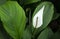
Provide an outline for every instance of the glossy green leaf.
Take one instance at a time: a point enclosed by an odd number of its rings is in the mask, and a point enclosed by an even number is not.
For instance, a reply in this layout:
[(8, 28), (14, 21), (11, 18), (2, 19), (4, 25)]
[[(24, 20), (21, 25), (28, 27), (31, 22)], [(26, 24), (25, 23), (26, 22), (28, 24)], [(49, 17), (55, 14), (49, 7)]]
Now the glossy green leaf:
[(25, 0), (24, 2), (25, 6), (27, 4), (35, 3), (39, 1), (42, 1), (40, 0)]
[(19, 6), (19, 4), (17, 2), (13, 1), (9, 1), (4, 4), (5, 5), (0, 6), (0, 16), (3, 23), (3, 25), (6, 31), (15, 39), (21, 39), (21, 37), (23, 33), (25, 27), (26, 19), (25, 13), (21, 6)]
[[(41, 2), (43, 3), (39, 3), (41, 4), (37, 6), (33, 14), (33, 18), (37, 12), (44, 6), (43, 17), (43, 23), (41, 27), (41, 29), (45, 28), (50, 22), (53, 16), (54, 11), (54, 7), (52, 3), (48, 2)], [(38, 19), (39, 19), (39, 18), (38, 17)]]
[(48, 27), (46, 28), (42, 31), (38, 37), (38, 39), (52, 39), (50, 38), (54, 35), (53, 34), (52, 30)]

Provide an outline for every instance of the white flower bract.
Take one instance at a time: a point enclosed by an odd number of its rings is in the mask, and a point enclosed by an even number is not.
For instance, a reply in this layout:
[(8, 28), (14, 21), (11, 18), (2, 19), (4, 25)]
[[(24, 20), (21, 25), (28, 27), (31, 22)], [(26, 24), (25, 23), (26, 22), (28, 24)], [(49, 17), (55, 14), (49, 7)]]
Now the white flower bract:
[(33, 26), (34, 28), (38, 28), (42, 26), (43, 22), (43, 13), (45, 6), (43, 6), (35, 15), (33, 18)]

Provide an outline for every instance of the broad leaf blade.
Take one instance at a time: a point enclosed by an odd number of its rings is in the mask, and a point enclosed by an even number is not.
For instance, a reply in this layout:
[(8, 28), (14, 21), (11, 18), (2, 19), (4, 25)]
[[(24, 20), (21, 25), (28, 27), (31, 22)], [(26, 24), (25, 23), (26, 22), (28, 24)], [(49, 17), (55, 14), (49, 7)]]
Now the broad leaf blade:
[(42, 24), (41, 28), (45, 28), (50, 22), (53, 16), (54, 10), (53, 4), (49, 2), (43, 2), (39, 5), (38, 5), (33, 14), (33, 18), (37, 12), (44, 6), (46, 7), (44, 7), (43, 16), (43, 26)]
[(52, 39), (50, 38), (54, 35), (53, 34), (52, 30), (48, 27), (46, 29), (41, 32), (38, 38), (39, 39)]
[(17, 39), (21, 39), (21, 37), (23, 33), (25, 26), (26, 21), (25, 23), (26, 19), (25, 13), (21, 6), (19, 6), (19, 4), (17, 2), (13, 1), (8, 1), (7, 3), (1, 6), (0, 7), (0, 16), (3, 23), (4, 27), (9, 34), (14, 38)]

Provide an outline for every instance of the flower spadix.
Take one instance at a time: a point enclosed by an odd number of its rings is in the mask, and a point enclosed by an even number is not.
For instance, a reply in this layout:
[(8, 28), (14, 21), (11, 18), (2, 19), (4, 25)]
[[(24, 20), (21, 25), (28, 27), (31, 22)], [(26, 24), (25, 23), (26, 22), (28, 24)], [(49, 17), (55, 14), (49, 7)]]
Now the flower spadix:
[(44, 6), (34, 15), (33, 20), (33, 27), (35, 28), (39, 28), (43, 23), (43, 15), (44, 7), (46, 6)]

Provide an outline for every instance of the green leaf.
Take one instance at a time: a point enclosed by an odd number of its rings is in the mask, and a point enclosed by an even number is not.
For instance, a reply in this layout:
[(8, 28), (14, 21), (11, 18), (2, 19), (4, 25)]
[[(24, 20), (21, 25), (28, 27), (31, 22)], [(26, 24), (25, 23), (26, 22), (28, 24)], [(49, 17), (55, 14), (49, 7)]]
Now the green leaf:
[(31, 39), (31, 34), (29, 30), (30, 29), (26, 29), (24, 32), (23, 37), (23, 39)]
[(39, 3), (41, 4), (37, 6), (33, 14), (33, 18), (37, 12), (44, 6), (46, 7), (44, 7), (43, 16), (43, 25), (41, 26), (41, 30), (47, 26), (50, 22), (52, 19), (54, 11), (54, 7), (52, 3), (48, 2), (41, 2), (43, 3)]
[(0, 0), (0, 5), (4, 4), (7, 0)]
[(52, 30), (48, 27), (46, 28), (42, 31), (38, 37), (38, 39), (50, 39), (53, 35), (53, 34)]
[(25, 0), (24, 3), (24, 5), (28, 4), (35, 3), (39, 1), (42, 1), (40, 0)]
[(21, 6), (19, 6), (19, 4), (17, 2), (13, 1), (9, 1), (4, 4), (5, 5), (0, 6), (0, 16), (3, 23), (3, 25), (6, 31), (15, 39), (21, 39), (21, 37), (23, 33), (25, 26), (26, 22), (26, 18), (25, 13)]
[(60, 13), (54, 13), (52, 20), (56, 20), (60, 15)]

